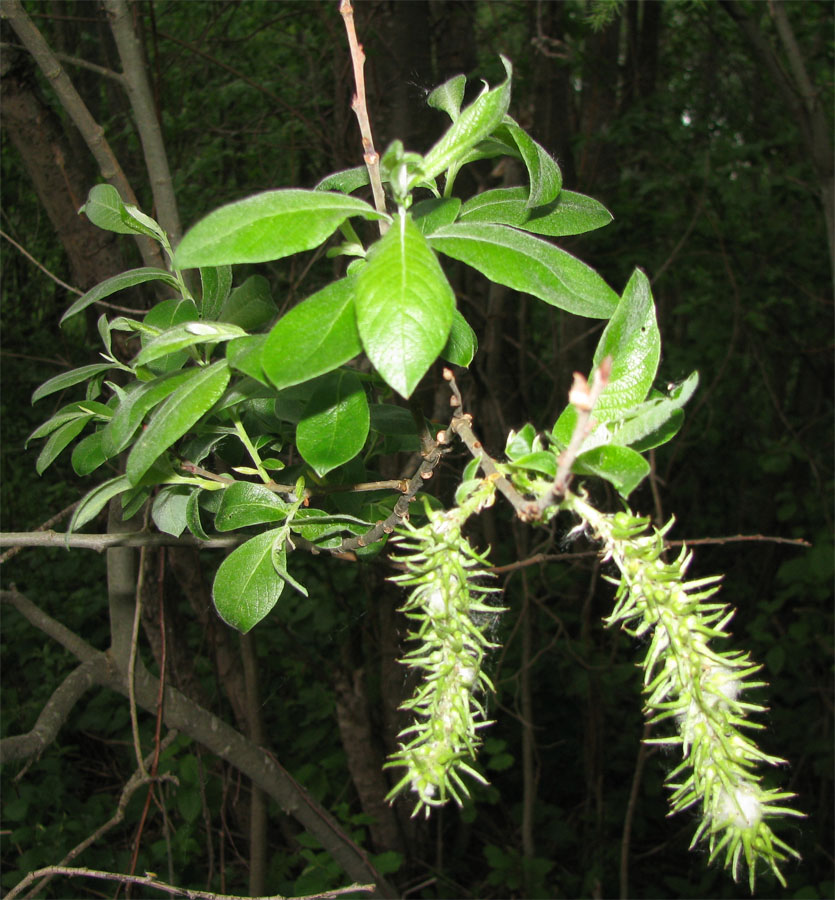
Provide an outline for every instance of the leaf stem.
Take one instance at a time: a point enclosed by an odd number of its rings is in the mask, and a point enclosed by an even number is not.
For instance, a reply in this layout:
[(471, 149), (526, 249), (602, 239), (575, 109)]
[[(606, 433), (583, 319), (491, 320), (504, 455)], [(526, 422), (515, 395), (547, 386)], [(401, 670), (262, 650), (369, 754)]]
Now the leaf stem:
[(239, 415), (235, 414), (233, 418), (233, 425), (238, 436), (249, 454), (260, 477), (265, 484), (269, 484), (272, 480), (264, 467), (258, 452), (248, 435), (243, 425)]

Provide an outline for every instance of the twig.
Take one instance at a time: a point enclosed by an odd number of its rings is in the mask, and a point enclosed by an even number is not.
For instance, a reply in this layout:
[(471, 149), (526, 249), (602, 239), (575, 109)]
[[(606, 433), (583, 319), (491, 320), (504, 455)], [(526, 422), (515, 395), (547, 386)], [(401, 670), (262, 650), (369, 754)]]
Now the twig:
[[(449, 404), (455, 409), (449, 430), (458, 435), (465, 444), (474, 458), (479, 460), (479, 465), (486, 476), (494, 479), (497, 488), (509, 501), (521, 518), (530, 504), (500, 471), (472, 430), (472, 416), (462, 411), (462, 398), (451, 369), (445, 368), (442, 375), (449, 384), (453, 394)], [(439, 432), (437, 438), (441, 441), (446, 441), (446, 433)]]
[[(187, 534), (177, 537), (170, 534), (135, 532), (87, 534), (66, 534), (52, 531), (36, 532), (20, 532), (0, 533), (0, 547), (4, 546), (19, 549), (26, 547), (62, 547), (68, 549), (88, 549), (102, 552), (114, 547), (171, 546), (191, 546), (203, 549), (232, 549), (249, 538), (252, 535), (242, 534), (214, 535), (207, 542)], [(5, 555), (0, 560), (5, 561)]]
[(432, 477), (443, 456), (448, 450), (442, 439), (444, 432), (440, 431), (432, 449), (428, 451), (417, 471), (407, 483), (406, 488), (398, 499), (391, 514), (368, 531), (354, 538), (345, 539), (332, 553), (339, 554), (366, 547), (380, 540), (387, 534), (391, 534), (402, 521), (408, 517), (410, 503), (423, 484)]
[[(357, 118), (360, 129), (365, 163), (369, 174), (376, 210), (382, 213), (386, 212), (385, 196), (380, 175), (379, 155), (374, 148), (373, 138), (367, 108), (364, 75), (365, 54), (362, 46), (358, 41), (355, 28), (353, 7), (350, 0), (340, 0), (339, 10), (345, 24), (350, 50), (356, 88), (356, 92), (352, 100), (352, 108)], [(379, 220), (378, 224), (381, 235), (385, 234), (389, 226), (385, 220)]]
[(651, 735), (652, 723), (646, 722), (643, 728), (643, 732), (639, 746), (623, 825), (621, 841), (619, 875), (621, 900), (626, 900), (629, 896), (628, 882), (629, 862), (629, 854), (632, 826), (638, 801), (638, 795), (642, 779), (645, 762), (653, 753), (655, 749), (646, 743)]
[(18, 243), (6, 233), (0, 229), (0, 237), (4, 238), (10, 243), (23, 255), (50, 278), (65, 289), (80, 296), (83, 292), (63, 281), (51, 272), (29, 253)]
[(594, 421), (591, 417), (591, 412), (597, 400), (607, 385), (612, 371), (612, 356), (606, 356), (599, 365), (590, 386), (584, 376), (578, 372), (574, 372), (574, 380), (569, 393), (569, 401), (577, 410), (577, 421), (568, 445), (559, 456), (557, 472), (551, 489), (542, 496), (537, 503), (531, 505), (529, 511), (529, 519), (538, 519), (547, 508), (559, 502), (564, 496), (570, 480), (571, 468), (586, 438), (594, 426)]
[(786, 544), (801, 547), (812, 547), (811, 541), (799, 538), (795, 539), (776, 536), (770, 536), (757, 534), (753, 535), (740, 535), (711, 538), (703, 538), (665, 541), (665, 546), (680, 546), (685, 545), (689, 547), (698, 545), (723, 544), (738, 542), (760, 542)]
[[(154, 875), (134, 876), (85, 868), (73, 868), (62, 866), (50, 866), (32, 872), (27, 878), (32, 880), (47, 875), (64, 875), (70, 877), (84, 877), (151, 887), (174, 896), (186, 897), (190, 900), (248, 900), (240, 895), (231, 895), (179, 887), (160, 881)], [(301, 897), (292, 900), (327, 900), (355, 892), (374, 892), (375, 884), (355, 884)], [(284, 895), (272, 895), (258, 900), (288, 900)], [(7, 897), (17, 896), (14, 892), (10, 892)], [(14, 889), (19, 890), (23, 882)]]
[[(149, 756), (150, 760), (149, 787), (137, 827), (129, 873), (134, 874), (141, 844), (141, 839), (152, 798), (162, 813), (164, 827), (168, 824), (167, 812), (159, 798), (155, 794), (155, 783), (158, 770), (160, 754), (162, 749), (160, 740), (163, 721), (165, 683), (167, 675), (167, 645), (164, 612), (164, 576), (165, 554), (159, 553), (159, 572), (157, 582), (159, 617), (160, 649), (159, 668), (160, 673), (157, 700), (156, 719), (154, 739), (154, 749)], [(173, 880), (171, 861), (169, 855), (169, 880)], [(140, 556), (146, 551), (144, 547)], [(129, 889), (125, 894), (129, 896)], [(140, 566), (143, 561), (140, 557)], [(168, 834), (166, 829), (166, 839)]]
[(135, 595), (134, 617), (129, 660), (127, 674), (128, 696), (134, 747), (139, 769), (143, 776), (147, 778), (147, 773), (141, 753), (141, 741), (140, 737), (135, 692), (135, 675), (140, 623), (141, 619), (142, 597), (146, 552), (144, 545), (140, 550), (138, 574)]
[[(45, 531), (67, 516), (80, 504), (80, 500), (71, 504), (45, 521), (34, 529), (35, 532)], [(0, 555), (0, 565), (13, 557), (21, 550), (23, 545), (18, 545)]]

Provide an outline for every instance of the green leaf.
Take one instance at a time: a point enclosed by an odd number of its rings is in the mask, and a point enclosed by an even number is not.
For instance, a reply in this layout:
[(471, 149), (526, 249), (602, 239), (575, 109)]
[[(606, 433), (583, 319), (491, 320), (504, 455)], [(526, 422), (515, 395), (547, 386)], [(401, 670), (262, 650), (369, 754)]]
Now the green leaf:
[(131, 484), (126, 475), (120, 475), (101, 484), (92, 489), (80, 502), (76, 508), (69, 524), (68, 533), (71, 533), (82, 527), (98, 515), (111, 498), (129, 489)]
[[(667, 397), (659, 394), (646, 401), (629, 408), (624, 415), (611, 417), (601, 412), (601, 420), (597, 419), (597, 406), (594, 413), (596, 426), (583, 442), (582, 448), (584, 452), (598, 446), (611, 444), (631, 447), (640, 453), (669, 441), (677, 432), (683, 421), (682, 407), (692, 395), (698, 383), (698, 372), (693, 372), (686, 381), (673, 388)], [(577, 422), (577, 413), (575, 407), (569, 405), (561, 414), (553, 429), (553, 438), (562, 448), (568, 445)]]
[(92, 223), (103, 230), (127, 234), (143, 234), (159, 241), (164, 240), (165, 234), (157, 222), (133, 205), (123, 202), (116, 188), (108, 184), (98, 184), (90, 190), (86, 203), (79, 209), (79, 213), (84, 212)]
[[(277, 573), (273, 561), (273, 546), (277, 540), (284, 541), (282, 534), (285, 529), (275, 529), (255, 536), (232, 552), (221, 564), (215, 577), (213, 588), (213, 600), (218, 613), (225, 622), (243, 633), (247, 632), (270, 612), (280, 598), (285, 582)], [(286, 553), (283, 546), (279, 552)]]
[(74, 402), (63, 407), (49, 419), (33, 431), (26, 440), (25, 447), (33, 440), (45, 437), (67, 422), (82, 417), (89, 419), (89, 413), (96, 413), (103, 419), (109, 419), (113, 414), (112, 408), (93, 400), (85, 400)]
[(246, 482), (236, 482), (222, 492), (220, 504), (215, 516), (215, 530), (223, 532), (265, 523), (282, 522), (286, 519), (289, 507), (277, 494), (262, 485)]
[[(143, 320), (143, 328), (140, 337), (141, 346), (145, 347), (169, 329), (177, 325), (198, 320), (199, 314), (196, 305), (191, 299), (171, 298), (157, 304), (148, 311)], [(155, 375), (182, 368), (189, 358), (189, 354), (183, 350), (161, 354), (158, 358), (149, 361), (149, 368)], [(154, 329), (151, 333), (143, 329)]]
[(175, 266), (183, 268), (263, 262), (281, 258), (318, 246), (349, 216), (361, 216), (366, 219), (387, 219), (362, 200), (336, 193), (291, 189), (265, 192), (222, 207), (206, 216), (186, 233), (175, 253)]
[(316, 185), (314, 190), (323, 191), (336, 191), (341, 193), (348, 194), (371, 183), (366, 165), (362, 165), (349, 169), (340, 171), (327, 176)]
[(337, 549), (341, 544), (347, 531), (350, 535), (360, 535), (371, 529), (372, 524), (350, 515), (330, 515), (323, 510), (313, 508), (298, 510), (290, 526), (292, 532), (324, 549)]
[(538, 472), (552, 478), (556, 477), (557, 467), (557, 461), (554, 454), (543, 450), (520, 455), (508, 464), (525, 470)]
[(199, 310), (201, 319), (216, 320), (220, 317), (220, 311), (229, 295), (232, 283), (232, 268), (228, 266), (206, 267), (200, 269), (200, 273), (202, 289), (201, 300)]
[(462, 223), (485, 223), (502, 224), (520, 227), (530, 216), (531, 211), (528, 205), (529, 190), (524, 186), (500, 188), (484, 191), (467, 200), (461, 208), (458, 221)]
[(522, 456), (541, 449), (541, 444), (538, 440), (536, 431), (534, 427), (531, 423), (526, 423), (519, 431), (511, 430), (508, 435), (506, 442), (505, 455), (509, 460), (514, 461)]
[(436, 257), (409, 215), (395, 216), (392, 228), (370, 249), (367, 263), (356, 276), (356, 309), (358, 329), (366, 354), (385, 381), (403, 396), (408, 397), (420, 379), (445, 346), (451, 328), (455, 301), (454, 295)]
[[(673, 411), (663, 423), (645, 436), (631, 442), (632, 448), (641, 453), (667, 443), (679, 432), (684, 422), (685, 416), (681, 409)], [(619, 439), (619, 443), (624, 442)]]
[(469, 366), (477, 350), (477, 336), (459, 310), (455, 309), (449, 335), (446, 343), (440, 354), (445, 360), (465, 368)]
[(125, 206), (116, 188), (108, 184), (97, 184), (89, 192), (86, 203), (79, 209), (79, 213), (84, 212), (92, 223), (103, 230), (126, 234), (135, 234), (137, 230), (124, 221)]
[(411, 212), (414, 222), (424, 235), (430, 234), (437, 229), (454, 222), (461, 207), (461, 200), (455, 196), (447, 198), (431, 198), (418, 202), (411, 207)]
[(262, 366), (262, 353), (268, 337), (266, 334), (258, 334), (234, 339), (226, 345), (226, 357), (230, 367), (247, 375), (265, 385), (267, 381)]
[(223, 393), (229, 380), (230, 374), (226, 360), (221, 360), (202, 370), (187, 382), (179, 386), (153, 415), (146, 429), (134, 444), (127, 461), (126, 472), (132, 484), (136, 484), (142, 476), (161, 454), (180, 438), (214, 405)]
[(432, 247), (449, 256), (475, 268), (492, 281), (537, 297), (552, 305), (576, 314), (593, 318), (609, 318), (619, 303), (617, 295), (593, 269), (563, 250), (545, 241), (503, 225), (455, 223), (437, 231), (428, 239)]
[(92, 304), (121, 290), (153, 280), (159, 280), (174, 287), (179, 287), (176, 278), (165, 270), (151, 267), (130, 270), (105, 280), (88, 291), (76, 300), (63, 315), (59, 324), (63, 324), (67, 320)]
[(151, 512), (152, 519), (159, 530), (179, 538), (187, 526), (187, 507), (190, 497), (194, 492), (193, 488), (185, 485), (166, 485), (161, 488), (154, 501)]
[(160, 403), (176, 389), (199, 374), (201, 369), (195, 367), (160, 376), (149, 382), (135, 382), (128, 387), (121, 402), (102, 431), (102, 447), (108, 458), (112, 458), (126, 448), (148, 412)]
[(425, 156), (422, 177), (428, 179), (433, 178), (445, 171), (452, 165), (461, 162), (465, 154), (478, 143), (488, 137), (502, 121), (510, 103), (512, 67), (509, 61), (503, 56), (501, 58), (507, 74), (506, 80), (496, 88), (486, 91), (456, 117), (450, 128)]
[(562, 176), (558, 165), (542, 146), (534, 140), (509, 116), (505, 116), (503, 123), (494, 136), (515, 143), (528, 172), (530, 191), (528, 207), (536, 207), (549, 203), (555, 199), (560, 192), (562, 184)]
[(209, 538), (202, 525), (200, 513), (200, 499), (203, 494), (203, 489), (193, 489), (189, 496), (186, 508), (186, 522), (188, 527), (192, 534), (200, 540), (208, 540)]
[(341, 370), (323, 376), (308, 403), (296, 430), (296, 442), (299, 453), (320, 477), (351, 459), (362, 449), (369, 431), (370, 417), (366, 394), (359, 379), (351, 371)]
[(90, 474), (102, 465), (107, 459), (102, 448), (102, 432), (98, 431), (84, 437), (74, 448), (71, 459), (71, 463), (76, 474), (83, 477)]
[(467, 80), (465, 75), (456, 75), (432, 91), (427, 98), (427, 105), (435, 109), (446, 112), (454, 122), (459, 117)]
[(51, 394), (92, 378), (98, 374), (113, 368), (113, 363), (98, 363), (81, 367), (55, 376), (47, 381), (35, 390), (32, 397), (32, 404)]
[(35, 465), (37, 473), (41, 475), (62, 451), (77, 437), (92, 418), (92, 413), (71, 419), (53, 431), (42, 448)]
[(273, 545), (272, 559), (273, 565), (277, 574), (288, 584), (305, 597), (309, 596), (307, 589), (290, 575), (286, 566), (286, 547), (283, 541)]
[(603, 204), (583, 194), (562, 190), (556, 200), (549, 204), (532, 210), (529, 218), (518, 227), (533, 233), (548, 236), (566, 236), (584, 233), (603, 227), (611, 222), (613, 217)]
[(262, 353), (261, 362), (265, 374), (278, 389), (301, 383), (338, 367), (359, 354), (362, 348), (358, 334), (354, 306), (354, 278), (346, 277), (331, 284), (307, 298), (284, 315), (270, 332)]
[(626, 286), (617, 308), (603, 332), (593, 358), (594, 367), (597, 368), (606, 356), (612, 356), (613, 364), (609, 383), (595, 405), (592, 416), (600, 423), (620, 417), (645, 398), (654, 381), (660, 357), (660, 335), (656, 321), (654, 304), (648, 279), (644, 273), (636, 269)]
[(223, 322), (189, 321), (168, 329), (147, 343), (134, 360), (136, 366), (146, 365), (163, 357), (197, 344), (214, 344), (247, 335), (243, 328)]
[(384, 435), (415, 435), (416, 429), (414, 419), (410, 412), (402, 407), (386, 403), (375, 403), (370, 406), (371, 424), (372, 429)]
[(509, 225), (533, 233), (549, 236), (563, 236), (583, 233), (604, 226), (612, 220), (612, 216), (601, 203), (584, 195), (562, 190), (555, 201), (533, 209), (528, 206), (528, 189), (523, 187), (513, 187), (490, 190), (477, 195), (466, 202), (461, 210), (458, 221), (466, 223), (484, 222)]
[(572, 471), (580, 474), (597, 475), (611, 483), (625, 499), (649, 473), (650, 469), (649, 463), (637, 452), (631, 448), (611, 445), (602, 445), (579, 455), (572, 466)]
[(219, 317), (221, 321), (239, 326), (247, 331), (255, 331), (272, 321), (276, 317), (278, 310), (272, 297), (267, 279), (260, 275), (253, 275), (232, 291), (223, 306)]
[(121, 212), (121, 216), (123, 223), (129, 227), (133, 232), (143, 234), (160, 242), (164, 242), (166, 238), (165, 232), (157, 222), (152, 218), (144, 213), (135, 206), (128, 203), (124, 203)]
[[(648, 400), (639, 406), (636, 414), (613, 428), (613, 442), (625, 445), (634, 445), (641, 442), (640, 450), (649, 449), (670, 439), (681, 424), (680, 418), (671, 435), (667, 432), (659, 433), (675, 413), (679, 412), (695, 391), (698, 384), (698, 372), (693, 372), (686, 381), (674, 388), (669, 397)], [(659, 443), (653, 442), (647, 447), (644, 442), (652, 435)]]

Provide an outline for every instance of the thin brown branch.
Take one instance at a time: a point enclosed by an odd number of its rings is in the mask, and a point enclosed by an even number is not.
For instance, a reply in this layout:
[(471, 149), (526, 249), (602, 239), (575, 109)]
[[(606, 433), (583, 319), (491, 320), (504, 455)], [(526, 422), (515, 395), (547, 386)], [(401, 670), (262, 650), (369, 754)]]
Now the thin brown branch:
[[(154, 875), (135, 876), (85, 868), (74, 868), (62, 866), (49, 866), (31, 873), (27, 878), (33, 880), (46, 875), (63, 875), (69, 877), (82, 877), (117, 882), (127, 885), (135, 884), (155, 889), (176, 897), (184, 897), (190, 900), (247, 900), (245, 896), (225, 894), (179, 887), (160, 881)], [(355, 884), (297, 898), (293, 900), (327, 900), (355, 892), (374, 892), (375, 884)], [(270, 895), (259, 900), (286, 900), (285, 895)], [(11, 898), (18, 895), (11, 891), (6, 897)], [(25, 882), (21, 882), (15, 889), (16, 892)]]
[(0, 237), (4, 238), (10, 243), (23, 255), (50, 278), (63, 288), (79, 296), (83, 294), (82, 291), (66, 283), (51, 272), (17, 242), (2, 230), (0, 230)]
[[(358, 41), (355, 27), (353, 7), (350, 0), (340, 0), (339, 10), (344, 20), (352, 60), (356, 91), (352, 101), (352, 108), (357, 118), (360, 129), (365, 162), (369, 175), (376, 209), (382, 213), (386, 212), (385, 196), (380, 175), (380, 158), (374, 147), (373, 137), (367, 107), (364, 74), (365, 53), (362, 46)], [(378, 223), (381, 236), (388, 230), (388, 222), (381, 219)]]
[[(57, 51), (53, 51), (56, 58), (61, 61), (77, 67), (85, 69), (101, 76), (122, 84), (123, 79), (122, 75), (110, 69), (91, 62), (81, 58), (76, 57)], [(9, 42), (0, 42), (0, 51), (8, 49), (21, 51), (27, 49), (22, 46)]]
[(711, 538), (712, 537), (681, 540), (675, 540), (665, 541), (665, 546), (680, 546), (684, 545), (688, 547), (713, 544), (718, 545), (739, 542), (758, 542), (784, 544), (807, 548), (813, 546), (808, 540), (799, 538), (788, 538), (777, 536), (770, 536), (757, 534), (753, 535), (744, 535), (740, 535)]
[(612, 357), (608, 356), (602, 360), (594, 374), (591, 386), (580, 372), (575, 372), (573, 384), (569, 392), (569, 401), (577, 412), (577, 420), (569, 443), (559, 456), (557, 471), (551, 490), (545, 493), (535, 505), (532, 518), (540, 517), (546, 508), (559, 502), (564, 496), (570, 480), (571, 468), (586, 438), (594, 426), (594, 420), (590, 417), (593, 407), (608, 384), (612, 368)]
[(356, 537), (343, 540), (342, 544), (333, 552), (337, 555), (365, 547), (377, 542), (395, 530), (409, 514), (409, 505), (419, 490), (432, 476), (447, 449), (440, 439), (443, 432), (439, 432), (438, 440), (434, 441), (434, 446), (426, 455), (416, 472), (408, 482), (406, 488), (398, 499), (391, 514), (384, 520), (378, 523), (368, 531)]
[[(450, 404), (455, 410), (449, 430), (457, 435), (465, 444), (473, 457), (479, 461), (479, 465), (486, 476), (494, 480), (497, 488), (513, 506), (520, 518), (524, 518), (524, 514), (530, 504), (500, 471), (497, 465), (478, 439), (472, 429), (472, 416), (462, 411), (462, 397), (452, 371), (446, 367), (443, 371), (443, 377), (449, 384), (453, 395), (450, 399)], [(444, 432), (439, 432), (436, 439), (444, 441), (448, 438)]]
[(649, 739), (652, 727), (651, 723), (645, 723), (636, 759), (626, 812), (624, 818), (621, 841), (619, 875), (621, 900), (626, 900), (630, 896), (628, 883), (629, 861), (629, 851), (631, 840), (631, 832), (638, 801), (638, 795), (642, 779), (644, 766), (647, 760), (653, 753), (655, 748), (651, 747), (645, 742)]
[[(80, 504), (80, 500), (71, 504), (45, 521), (34, 529), (35, 532), (42, 532), (52, 528), (52, 526), (56, 524), (67, 516)], [(0, 565), (13, 557), (21, 550), (23, 545), (18, 545), (17, 547), (13, 547), (4, 553), (0, 555)]]

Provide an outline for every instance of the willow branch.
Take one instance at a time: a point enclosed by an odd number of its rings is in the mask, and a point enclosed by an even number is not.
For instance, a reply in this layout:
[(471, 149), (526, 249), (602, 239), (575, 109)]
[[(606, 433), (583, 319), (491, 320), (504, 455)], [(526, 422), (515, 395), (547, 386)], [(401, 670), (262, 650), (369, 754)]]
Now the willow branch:
[[(367, 108), (364, 75), (365, 54), (362, 46), (358, 41), (355, 27), (353, 7), (350, 0), (340, 0), (339, 10), (344, 20), (352, 60), (356, 92), (352, 100), (352, 108), (357, 118), (360, 129), (365, 163), (369, 174), (376, 210), (382, 213), (386, 212), (385, 196), (380, 173), (380, 158), (374, 147), (373, 137)], [(386, 233), (389, 227), (386, 221), (380, 220), (378, 224), (381, 235)]]

